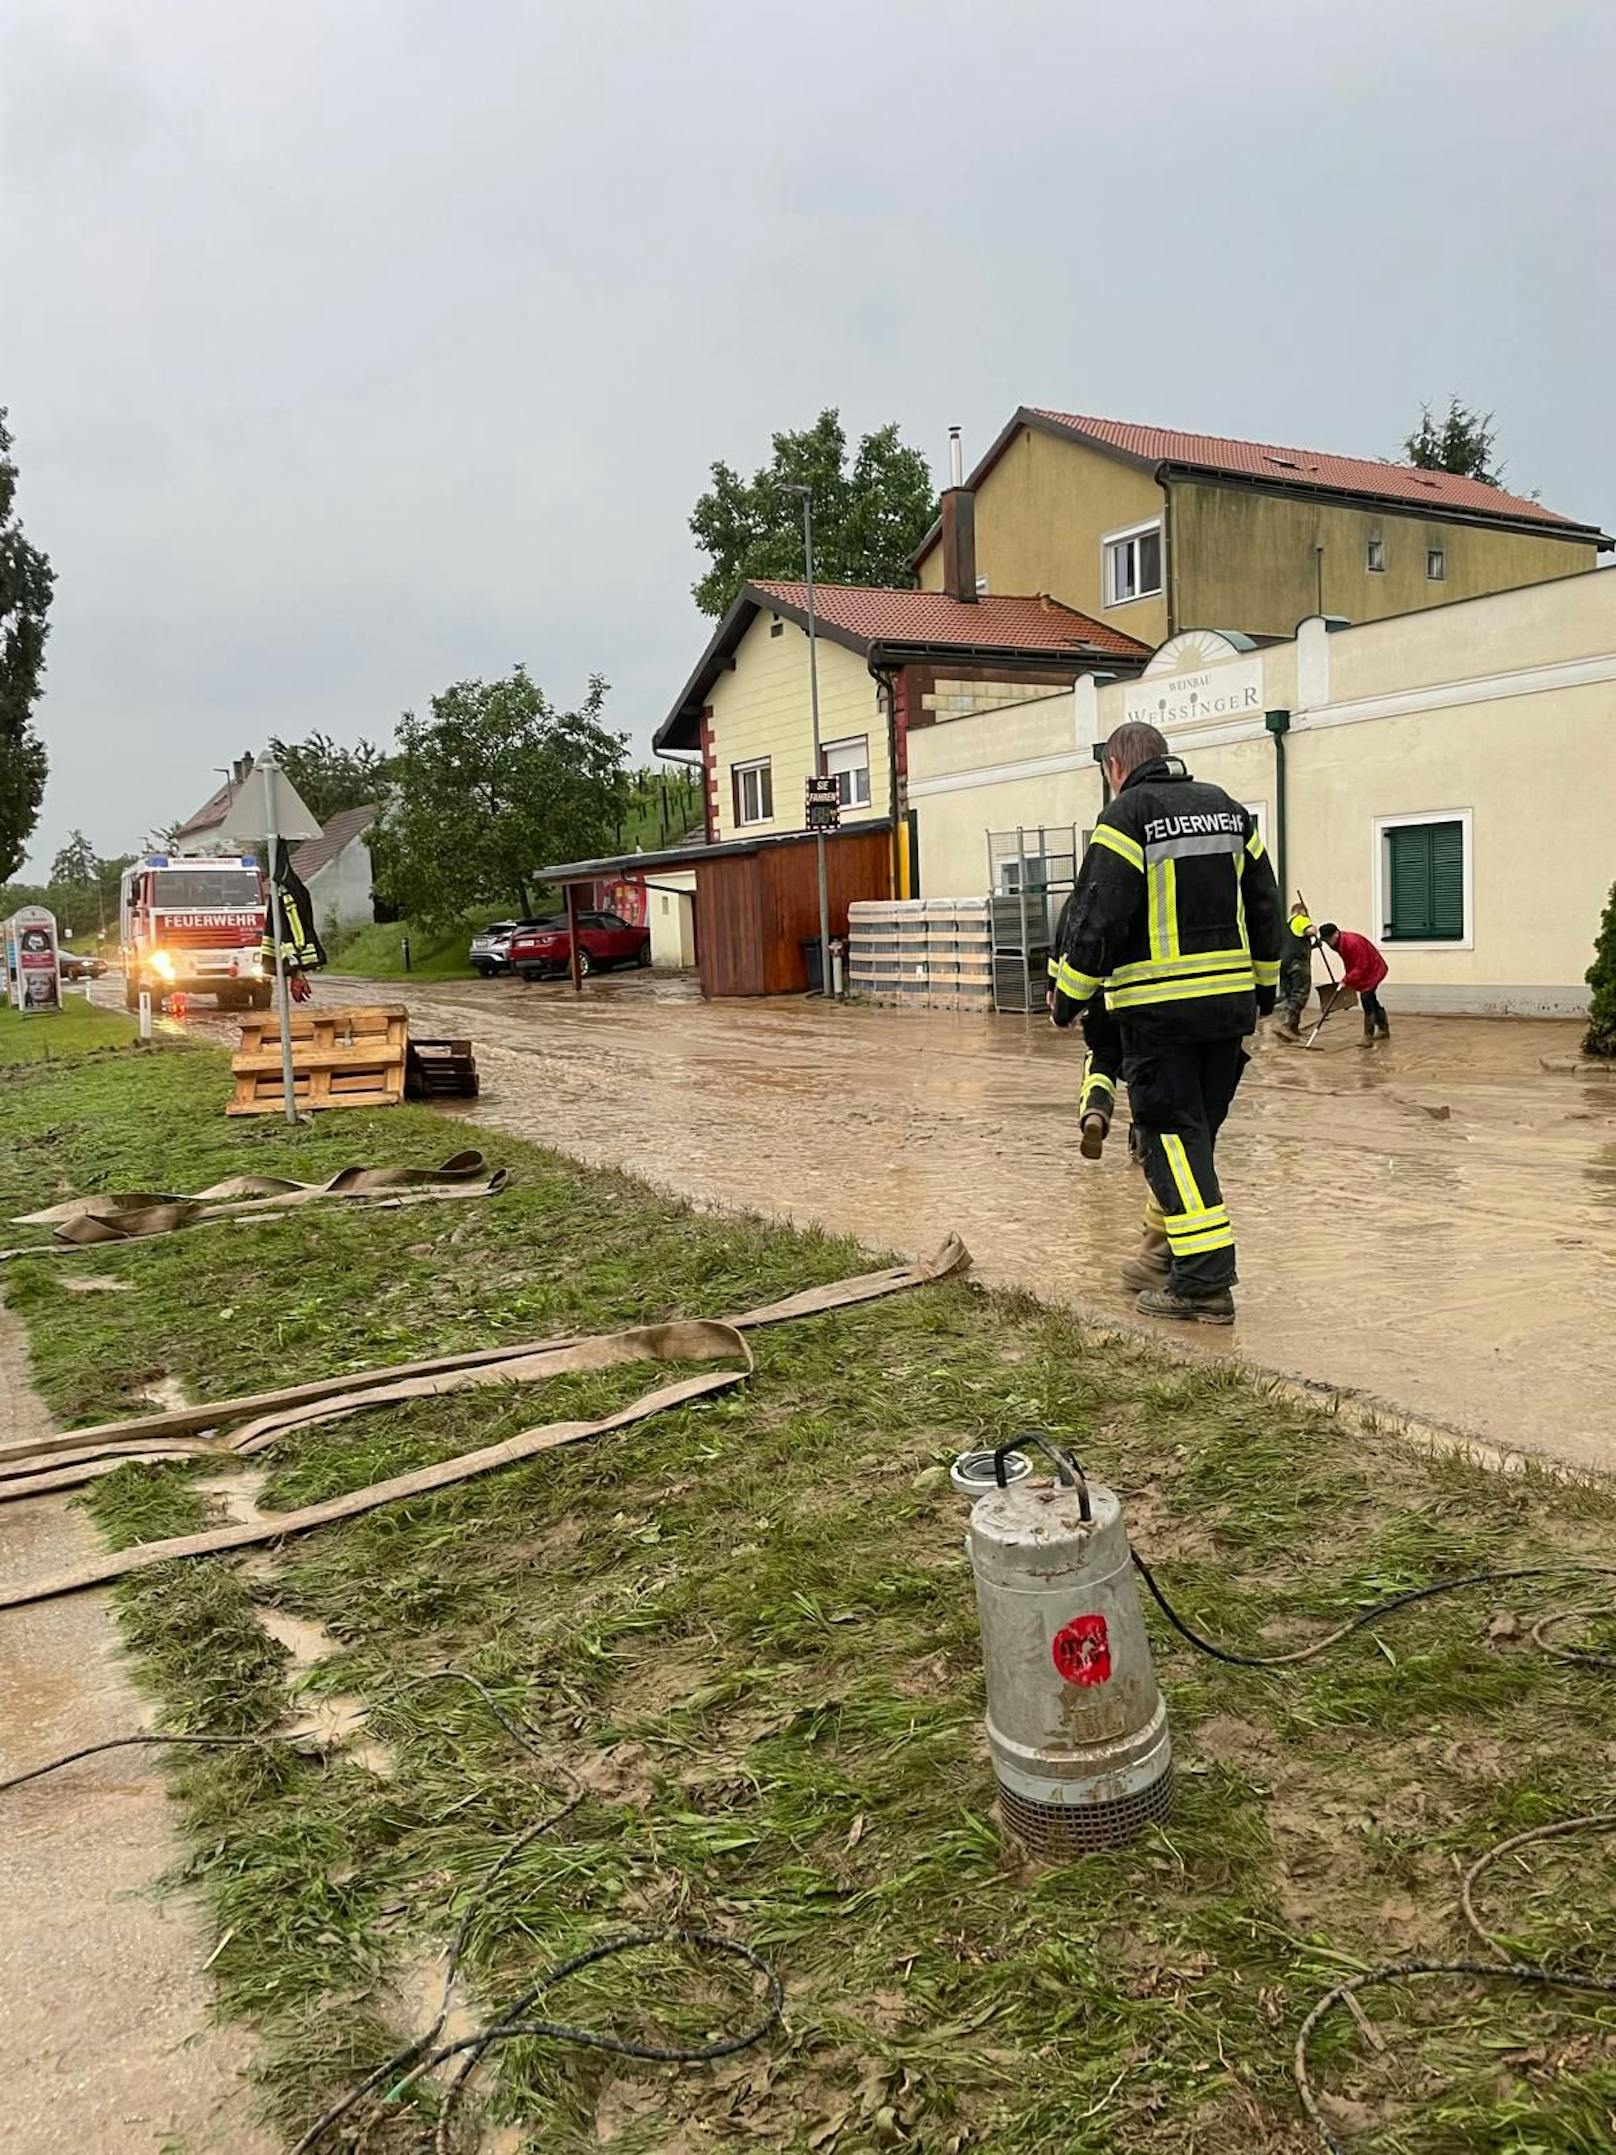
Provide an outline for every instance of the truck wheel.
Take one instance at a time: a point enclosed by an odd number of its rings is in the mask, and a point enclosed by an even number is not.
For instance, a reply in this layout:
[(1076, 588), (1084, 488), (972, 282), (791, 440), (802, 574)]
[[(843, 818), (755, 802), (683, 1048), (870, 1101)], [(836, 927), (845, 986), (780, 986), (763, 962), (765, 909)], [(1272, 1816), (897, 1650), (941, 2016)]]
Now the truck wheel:
[(268, 1009), (271, 1005), (273, 994), (272, 986), (268, 983), (254, 986), (250, 993), (250, 1007), (261, 1010)]

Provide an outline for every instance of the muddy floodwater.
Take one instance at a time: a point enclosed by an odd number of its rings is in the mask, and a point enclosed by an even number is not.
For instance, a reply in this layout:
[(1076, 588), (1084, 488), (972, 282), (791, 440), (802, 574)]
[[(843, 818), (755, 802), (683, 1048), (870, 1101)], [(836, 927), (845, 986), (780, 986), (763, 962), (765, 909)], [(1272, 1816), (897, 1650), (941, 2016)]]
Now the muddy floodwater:
[[(1575, 1024), (1394, 1017), (1391, 1042), (1365, 1051), (1355, 1014), (1342, 1015), (1308, 1052), (1261, 1041), (1220, 1146), (1220, 1169), (1239, 1240), (1239, 1322), (1231, 1333), (1169, 1326), (1172, 1339), (1206, 1354), (1236, 1354), (1294, 1376), (1364, 1392), (1422, 1419), (1580, 1464), (1616, 1469), (1616, 1077), (1577, 1071)], [(954, 1227), (972, 1248), (978, 1275), (1132, 1322), (1114, 1267), (1137, 1238), (1143, 1184), (1118, 1133), (1094, 1166), (1077, 1157), (1074, 1106), (1082, 1043), (1038, 1020), (824, 1005), (802, 998), (704, 1004), (688, 984), (627, 975), (585, 984), (455, 983), (406, 988), (417, 1029), (473, 1035), (484, 1091), (465, 1119), (550, 1143), (703, 1200), (848, 1230), (876, 1247), (920, 1252)], [(321, 1002), (355, 994), (360, 985), (327, 981)], [(397, 983), (364, 988), (366, 998), (399, 999)]]

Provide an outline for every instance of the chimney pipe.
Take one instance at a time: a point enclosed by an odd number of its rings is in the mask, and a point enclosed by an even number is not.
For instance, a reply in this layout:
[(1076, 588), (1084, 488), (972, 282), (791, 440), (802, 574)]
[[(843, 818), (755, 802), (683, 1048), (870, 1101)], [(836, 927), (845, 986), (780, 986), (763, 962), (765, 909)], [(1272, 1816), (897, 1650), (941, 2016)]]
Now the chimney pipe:
[(961, 439), (961, 428), (956, 425), (949, 428), (949, 454), (950, 484), (951, 488), (959, 488), (963, 482), (963, 469)]
[(944, 492), (941, 498), (941, 535), (943, 558), (942, 588), (947, 595), (963, 603), (975, 604), (978, 599), (974, 523), (974, 493), (966, 487), (957, 485)]

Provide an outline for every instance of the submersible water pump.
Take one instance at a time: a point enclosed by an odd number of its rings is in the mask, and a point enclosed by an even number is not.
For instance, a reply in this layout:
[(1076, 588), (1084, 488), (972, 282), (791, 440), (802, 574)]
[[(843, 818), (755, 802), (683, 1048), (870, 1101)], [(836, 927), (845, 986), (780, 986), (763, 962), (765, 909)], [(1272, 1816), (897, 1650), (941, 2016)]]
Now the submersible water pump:
[[(981, 1477), (990, 1456), (993, 1480), (972, 1507), (966, 1544), (975, 1577), (986, 1677), (988, 1738), (1005, 1824), (1032, 1854), (1058, 1859), (1125, 1842), (1171, 1812), (1174, 1775), (1165, 1707), (1157, 1688), (1119, 1501), (1111, 1489), (1088, 1481), (1074, 1456), (1032, 1436), (970, 1462)], [(1053, 1481), (1011, 1477), (1011, 1457), (1041, 1450), (1055, 1470)]]

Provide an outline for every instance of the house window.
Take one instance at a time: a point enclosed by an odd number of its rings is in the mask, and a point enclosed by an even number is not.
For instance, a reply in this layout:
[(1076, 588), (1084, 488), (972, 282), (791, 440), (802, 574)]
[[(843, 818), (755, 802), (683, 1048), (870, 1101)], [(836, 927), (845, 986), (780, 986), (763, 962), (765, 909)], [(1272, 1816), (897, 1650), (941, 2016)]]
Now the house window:
[(1428, 580), (1438, 581), (1445, 580), (1446, 568), (1445, 547), (1427, 547), (1426, 554), (1426, 575)]
[(1383, 938), (1389, 942), (1465, 944), (1468, 940), (1468, 818), (1460, 814), (1452, 816), (1390, 821), (1379, 826)]
[(782, 620), (776, 619), (771, 624), (769, 632), (771, 638), (777, 638), (783, 636), (784, 626)]
[(771, 762), (768, 758), (732, 766), (732, 776), (735, 822), (742, 826), (770, 821), (773, 815)]
[(1103, 553), (1105, 605), (1114, 606), (1162, 592), (1162, 528), (1158, 521), (1107, 536), (1102, 542)]
[(868, 736), (861, 736), (823, 744), (821, 753), (822, 774), (836, 777), (840, 803), (843, 808), (868, 806), (871, 799)]
[(1383, 537), (1371, 536), (1366, 541), (1366, 569), (1371, 573), (1384, 573), (1386, 568), (1386, 546)]

